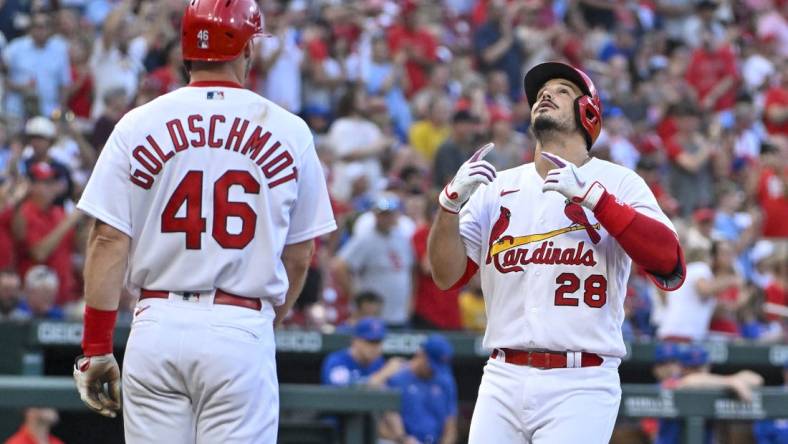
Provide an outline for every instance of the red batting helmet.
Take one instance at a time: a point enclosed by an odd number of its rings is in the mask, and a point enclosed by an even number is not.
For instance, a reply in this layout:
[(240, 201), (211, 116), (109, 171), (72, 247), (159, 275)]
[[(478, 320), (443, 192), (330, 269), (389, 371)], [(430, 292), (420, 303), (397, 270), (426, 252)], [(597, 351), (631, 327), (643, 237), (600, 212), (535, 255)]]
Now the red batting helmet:
[(238, 57), (249, 40), (256, 36), (263, 35), (263, 17), (255, 0), (190, 0), (182, 20), (181, 42), (184, 61), (228, 61)]
[(591, 147), (600, 134), (602, 125), (602, 105), (597, 91), (591, 79), (580, 70), (570, 65), (559, 62), (547, 62), (538, 65), (529, 70), (525, 76), (524, 83), (525, 92), (531, 109), (535, 105), (538, 92), (547, 81), (556, 78), (566, 79), (577, 85), (584, 95), (577, 98), (575, 102), (575, 115), (578, 125), (584, 130), (584, 134), (587, 144), (587, 150)]

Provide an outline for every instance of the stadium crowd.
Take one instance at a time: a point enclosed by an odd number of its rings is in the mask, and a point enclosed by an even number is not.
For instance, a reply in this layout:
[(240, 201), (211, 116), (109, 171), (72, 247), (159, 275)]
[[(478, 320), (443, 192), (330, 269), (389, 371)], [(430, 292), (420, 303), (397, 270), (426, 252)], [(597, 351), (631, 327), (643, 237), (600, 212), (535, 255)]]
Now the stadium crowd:
[[(328, 180), (339, 230), (321, 240), (302, 297), (287, 324), (330, 331), (368, 315), (380, 315), (389, 327), (484, 331), (484, 307), (478, 280), (459, 291), (440, 291), (431, 280), (425, 245), (437, 193), (474, 149), (487, 140), (496, 142), (490, 161), (501, 170), (532, 160), (534, 141), (529, 131), (529, 110), (522, 89), (523, 72), (543, 60), (565, 60), (587, 71), (603, 94), (604, 130), (591, 153), (639, 171), (679, 230), (688, 264), (687, 282), (680, 291), (664, 295), (633, 269), (626, 299), (625, 337), (691, 341), (704, 339), (785, 341), (788, 304), (788, 4), (785, 0), (556, 0), (397, 0), (262, 1), (269, 37), (262, 39), (247, 87), (304, 118), (311, 127)], [(88, 220), (73, 207), (114, 124), (130, 109), (189, 83), (180, 59), (179, 26), (182, 0), (3, 0), (0, 11), (0, 320), (73, 319), (81, 316), (81, 273)], [(126, 293), (121, 308), (128, 321), (135, 298)]]

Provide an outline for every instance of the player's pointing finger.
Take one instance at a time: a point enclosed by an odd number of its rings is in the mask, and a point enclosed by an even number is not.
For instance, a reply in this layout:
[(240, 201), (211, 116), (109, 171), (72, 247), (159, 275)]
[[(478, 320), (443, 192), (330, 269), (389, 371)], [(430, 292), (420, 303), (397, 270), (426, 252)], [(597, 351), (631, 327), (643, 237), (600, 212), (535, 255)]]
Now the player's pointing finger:
[(473, 161), (477, 161), (483, 159), (494, 147), (494, 143), (488, 143), (483, 146), (476, 151), (473, 155), (470, 160)]

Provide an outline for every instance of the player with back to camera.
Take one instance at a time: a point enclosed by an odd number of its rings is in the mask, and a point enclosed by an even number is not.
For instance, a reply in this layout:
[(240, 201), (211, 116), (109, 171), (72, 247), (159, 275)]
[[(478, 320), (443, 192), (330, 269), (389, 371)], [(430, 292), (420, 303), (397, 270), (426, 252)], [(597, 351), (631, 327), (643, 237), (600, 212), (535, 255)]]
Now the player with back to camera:
[(617, 368), (626, 352), (621, 330), (627, 281), (632, 260), (647, 271), (657, 286), (669, 291), (681, 286), (686, 268), (675, 230), (643, 180), (631, 170), (590, 156), (589, 151), (601, 130), (602, 114), (600, 99), (590, 78), (579, 70), (560, 62), (538, 64), (526, 74), (523, 86), (532, 111), (531, 122), (537, 142), (534, 162), (499, 172), (482, 158), (494, 148), (491, 143), (480, 148), (460, 169), (438, 198), (442, 208), (432, 226), (428, 248), (433, 277), (442, 289), (463, 286), (479, 269), (488, 319), (483, 346), (493, 350), (484, 370), (470, 429), (470, 443), (608, 443), (618, 414), (621, 392)]
[(81, 398), (92, 410), (114, 418), (120, 408), (120, 370), (112, 354), (113, 332), (122, 285), (138, 298), (123, 364), (123, 416), (126, 443), (276, 443), (279, 405), (273, 328), (287, 313), (300, 292), (313, 250), (313, 239), (336, 229), (322, 172), (309, 129), (301, 119), (243, 87), (265, 25), (255, 0), (190, 0), (183, 16), (181, 42), (191, 83), (127, 113), (116, 126), (104, 148), (77, 208), (96, 218), (89, 237), (85, 269), (85, 300), (83, 354), (75, 363), (74, 376)]

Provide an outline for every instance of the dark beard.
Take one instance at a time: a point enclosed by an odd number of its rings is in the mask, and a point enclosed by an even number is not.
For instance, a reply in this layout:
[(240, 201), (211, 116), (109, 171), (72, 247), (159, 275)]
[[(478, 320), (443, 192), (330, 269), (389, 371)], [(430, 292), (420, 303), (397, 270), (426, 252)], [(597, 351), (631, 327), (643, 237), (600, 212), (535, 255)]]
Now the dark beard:
[(533, 132), (537, 139), (541, 139), (551, 133), (556, 133), (565, 130), (556, 120), (547, 116), (539, 116), (535, 118), (533, 126)]

